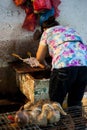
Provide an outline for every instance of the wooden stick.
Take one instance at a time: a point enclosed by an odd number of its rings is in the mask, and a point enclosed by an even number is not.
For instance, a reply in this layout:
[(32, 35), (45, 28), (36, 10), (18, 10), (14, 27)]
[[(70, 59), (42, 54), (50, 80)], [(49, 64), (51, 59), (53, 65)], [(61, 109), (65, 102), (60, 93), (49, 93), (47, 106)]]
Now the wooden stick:
[(12, 53), (12, 57), (13, 56), (23, 61), (24, 59), (19, 56), (18, 54)]

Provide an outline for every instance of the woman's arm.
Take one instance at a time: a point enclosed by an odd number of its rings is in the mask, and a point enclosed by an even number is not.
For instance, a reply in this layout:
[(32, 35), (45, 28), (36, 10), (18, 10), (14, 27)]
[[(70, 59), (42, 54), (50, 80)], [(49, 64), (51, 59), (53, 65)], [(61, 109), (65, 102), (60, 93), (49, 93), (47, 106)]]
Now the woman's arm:
[(39, 45), (36, 55), (36, 59), (42, 64), (46, 66), (47, 66), (47, 64), (45, 60), (46, 55), (47, 53), (47, 49), (48, 51), (47, 45)]

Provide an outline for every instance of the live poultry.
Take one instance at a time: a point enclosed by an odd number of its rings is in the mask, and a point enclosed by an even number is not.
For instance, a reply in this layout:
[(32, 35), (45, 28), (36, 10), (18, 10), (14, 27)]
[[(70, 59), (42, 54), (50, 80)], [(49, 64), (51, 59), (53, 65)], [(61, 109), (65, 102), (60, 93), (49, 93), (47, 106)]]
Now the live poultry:
[(59, 103), (53, 102), (55, 103), (49, 102), (45, 103), (44, 103), (42, 107), (42, 111), (40, 115), (38, 115), (37, 120), (37, 124), (43, 126), (47, 126), (47, 124), (50, 124), (58, 122), (60, 119), (60, 113), (64, 115), (67, 115), (64, 111)]
[(29, 124), (36, 124), (37, 116), (41, 113), (41, 109), (37, 108), (39, 107), (36, 107), (32, 108), (32, 110), (26, 109), (28, 110), (24, 109), (18, 109), (20, 110), (16, 112), (15, 118), (15, 122), (19, 124), (20, 125), (24, 125), (22, 126)]
[(29, 104), (30, 105), (25, 105), (25, 108), (24, 106), (20, 109), (19, 110), (16, 114), (15, 117), (15, 121), (16, 123), (24, 125), (29, 124), (35, 124), (41, 126), (46, 126), (50, 123), (55, 123), (59, 121), (60, 119), (60, 113), (64, 115), (67, 115), (66, 111), (65, 113), (64, 111), (59, 103), (55, 102), (52, 102), (48, 100), (47, 101), (41, 100), (40, 101), (36, 103), (31, 105)]
[(50, 105), (49, 112), (47, 116), (48, 124), (50, 124), (58, 122), (60, 119), (60, 113), (57, 109), (56, 111), (52, 105)]
[(48, 123), (50, 124), (58, 122), (60, 119), (60, 113), (64, 114), (62, 115), (67, 115), (62, 108), (61, 105), (55, 102), (53, 104), (52, 101), (49, 105), (49, 109), (48, 107), (49, 111), (49, 112), (47, 116)]
[(50, 108), (51, 110), (50, 104), (46, 104), (48, 103), (44, 104), (42, 107), (42, 110), (41, 114), (37, 117), (37, 124), (40, 126), (47, 126), (48, 122), (47, 116), (49, 112)]
[[(47, 115), (49, 111), (49, 104), (43, 104), (43, 105), (41, 103), (40, 105), (40, 101), (37, 106), (36, 103), (35, 105), (30, 107), (30, 108), (25, 110), (26, 109), (22, 110), (24, 109), (20, 109), (16, 114), (15, 117), (15, 121), (16, 123), (24, 125), (29, 124), (35, 124), (41, 126), (47, 126), (48, 120), (47, 119)], [(42, 110), (41, 108), (40, 110), (41, 104), (42, 106)], [(40, 106), (38, 107), (39, 104)]]
[(58, 102), (53, 102), (52, 105), (53, 106), (55, 110), (59, 111), (62, 115), (67, 115), (67, 113), (66, 113)]
[(30, 118), (29, 120), (30, 117), (27, 112), (27, 111), (22, 108), (20, 108), (16, 113), (15, 118), (14, 116), (15, 122), (16, 123), (20, 125), (25, 125), (29, 122)]
[(47, 122), (48, 124), (47, 119), (47, 115), (49, 111), (49, 104), (45, 104), (50, 102), (48, 101), (50, 100), (41, 100), (37, 101), (35, 104), (31, 104), (31, 105), (28, 103), (24, 105), (24, 110), (29, 110), (29, 116), (32, 117), (31, 121), (28, 123), (34, 124), (38, 124), (40, 126), (47, 126)]
[[(64, 115), (65, 114), (64, 110), (62, 108), (58, 103), (54, 103), (48, 100), (43, 101), (45, 100), (41, 100), (34, 105), (29, 108), (33, 110), (30, 112), (33, 113), (34, 113), (32, 117), (33, 117), (32, 120), (33, 118), (36, 119), (31, 122), (35, 122), (33, 123), (37, 124), (41, 126), (47, 126), (48, 123), (52, 124), (50, 123), (55, 123), (59, 121), (60, 119), (60, 113), (61, 111)], [(37, 108), (42, 109), (41, 113), (38, 113), (36, 116), (37, 111), (35, 114), (35, 111), (33, 109), (34, 109)]]

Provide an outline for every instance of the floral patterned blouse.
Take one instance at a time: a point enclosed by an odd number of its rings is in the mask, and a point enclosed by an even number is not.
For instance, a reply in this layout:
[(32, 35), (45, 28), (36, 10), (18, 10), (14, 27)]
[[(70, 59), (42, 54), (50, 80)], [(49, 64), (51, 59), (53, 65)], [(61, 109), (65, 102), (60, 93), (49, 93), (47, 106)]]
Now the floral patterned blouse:
[(68, 27), (59, 26), (55, 26), (53, 27), (52, 27), (43, 32), (40, 42), (40, 44), (44, 45), (48, 45), (49, 53), (52, 58), (52, 69), (54, 68), (58, 69), (56, 68), (62, 68), (72, 66), (87, 66), (87, 45), (84, 44), (81, 38), (77, 32), (73, 29)]

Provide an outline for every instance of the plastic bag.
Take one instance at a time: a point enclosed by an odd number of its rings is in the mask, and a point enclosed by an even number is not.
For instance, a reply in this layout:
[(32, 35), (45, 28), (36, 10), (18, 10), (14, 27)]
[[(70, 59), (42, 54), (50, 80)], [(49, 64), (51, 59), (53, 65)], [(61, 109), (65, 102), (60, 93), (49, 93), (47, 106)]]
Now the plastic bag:
[(33, 3), (34, 12), (37, 13), (38, 13), (46, 9), (51, 9), (52, 8), (51, 1), (49, 0), (34, 0)]
[(54, 8), (51, 9), (41, 14), (40, 15), (40, 25), (43, 25), (41, 24), (49, 18), (49, 17), (54, 16), (55, 10), (54, 12)]

